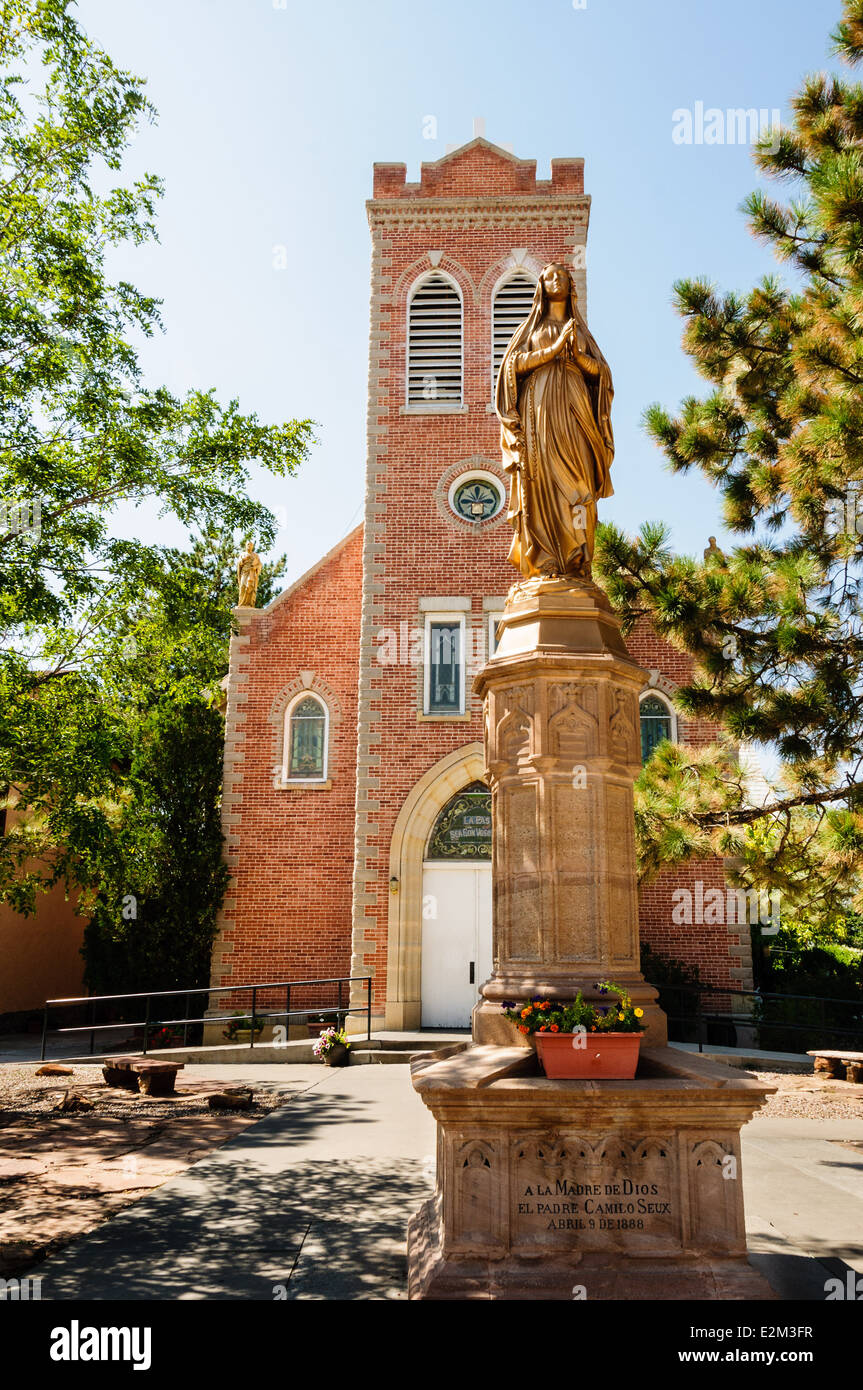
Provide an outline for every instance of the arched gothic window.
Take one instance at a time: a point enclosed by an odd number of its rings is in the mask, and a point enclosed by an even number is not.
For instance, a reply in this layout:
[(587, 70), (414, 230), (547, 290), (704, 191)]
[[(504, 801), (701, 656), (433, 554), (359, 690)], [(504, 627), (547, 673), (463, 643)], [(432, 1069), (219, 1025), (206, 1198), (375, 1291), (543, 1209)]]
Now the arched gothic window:
[(537, 283), (524, 271), (517, 271), (499, 284), (494, 294), (492, 310), (492, 378), (491, 387), (493, 400), (499, 371), (505, 350), (516, 329), (527, 317), (531, 308)]
[(462, 347), (463, 339), (462, 300), (456, 285), (441, 272), (435, 272), (421, 280), (411, 294), (408, 309), (407, 392), (408, 406), (458, 405), (462, 403)]
[(674, 724), (672, 710), (662, 697), (651, 692), (640, 700), (640, 718), (642, 762), (646, 763), (656, 746), (664, 740), (674, 738)]
[(294, 700), (286, 712), (284, 778), (293, 781), (317, 781), (326, 779), (328, 758), (328, 713), (326, 705), (314, 695), (304, 693)]

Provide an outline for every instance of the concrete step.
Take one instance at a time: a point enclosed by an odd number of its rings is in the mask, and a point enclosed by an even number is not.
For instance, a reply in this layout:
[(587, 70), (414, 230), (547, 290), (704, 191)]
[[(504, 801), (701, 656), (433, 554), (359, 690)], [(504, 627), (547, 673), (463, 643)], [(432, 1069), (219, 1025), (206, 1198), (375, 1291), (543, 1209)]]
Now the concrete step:
[(459, 1036), (446, 1038), (420, 1034), (406, 1037), (403, 1041), (396, 1038), (388, 1039), (373, 1039), (371, 1046), (361, 1042), (353, 1044), (351, 1051), (351, 1065), (374, 1064), (378, 1065), (399, 1064), (408, 1065), (415, 1056), (432, 1051), (441, 1058), (466, 1049), (471, 1041), (469, 1036)]

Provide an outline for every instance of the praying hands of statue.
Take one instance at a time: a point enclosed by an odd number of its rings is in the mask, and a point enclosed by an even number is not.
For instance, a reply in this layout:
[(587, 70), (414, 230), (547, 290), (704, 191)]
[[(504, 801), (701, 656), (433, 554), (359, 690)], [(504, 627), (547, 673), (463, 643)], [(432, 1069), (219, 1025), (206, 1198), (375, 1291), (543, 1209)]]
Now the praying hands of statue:
[(569, 319), (555, 341), (545, 348), (519, 354), (516, 360), (516, 371), (518, 375), (523, 375), (544, 365), (563, 354), (569, 354), (584, 374), (594, 377), (599, 376), (600, 366), (593, 358), (579, 350), (576, 325), (574, 319)]
[(574, 320), (569, 319), (556, 339), (547, 347), (517, 354), (515, 363), (517, 375), (524, 375), (550, 362), (555, 358), (565, 352), (575, 341), (574, 335), (575, 329)]

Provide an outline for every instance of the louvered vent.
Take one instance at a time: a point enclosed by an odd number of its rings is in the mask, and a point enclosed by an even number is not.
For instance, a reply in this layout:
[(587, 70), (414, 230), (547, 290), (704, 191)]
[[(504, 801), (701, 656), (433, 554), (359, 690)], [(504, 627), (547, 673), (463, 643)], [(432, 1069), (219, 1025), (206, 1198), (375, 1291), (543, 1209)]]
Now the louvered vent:
[(517, 273), (500, 286), (495, 296), (493, 310), (492, 399), (495, 391), (498, 374), (505, 350), (515, 330), (527, 317), (530, 311), (536, 287), (535, 283), (526, 273)]
[(442, 403), (459, 404), (462, 400), (462, 308), (459, 296), (453, 285), (440, 274), (429, 276), (417, 289), (411, 299), (409, 311), (408, 374), (408, 404)]

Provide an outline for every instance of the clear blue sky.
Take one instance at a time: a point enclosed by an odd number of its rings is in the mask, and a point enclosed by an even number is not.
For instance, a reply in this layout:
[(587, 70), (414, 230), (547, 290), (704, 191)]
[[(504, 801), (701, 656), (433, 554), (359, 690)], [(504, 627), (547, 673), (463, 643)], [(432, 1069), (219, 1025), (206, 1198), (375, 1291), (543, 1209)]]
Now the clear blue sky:
[[(365, 211), (374, 161), (404, 161), (415, 180), (420, 164), (471, 138), (474, 117), (484, 118), (486, 137), (538, 162), (539, 177), (547, 177), (552, 156), (584, 156), (586, 189), (593, 198), (588, 254), (588, 316), (615, 378), (616, 495), (600, 513), (633, 531), (644, 519), (667, 519), (677, 549), (695, 552), (721, 530), (714, 493), (700, 478), (672, 478), (640, 427), (641, 411), (656, 398), (672, 407), (700, 385), (680, 347), (680, 324), (671, 307), (671, 283), (686, 275), (706, 275), (725, 288), (744, 288), (776, 264), (748, 232), (738, 204), (758, 182), (747, 145), (677, 145), (671, 139), (673, 110), (695, 106), (780, 108), (784, 119), (802, 74), (833, 65), (827, 40), (840, 15), (839, 0), (592, 0), (581, 10), (570, 1), (358, 0), (353, 4), (269, 0), (79, 0), (80, 21), (117, 62), (145, 76), (160, 120), (142, 132), (129, 153), (128, 176), (149, 169), (165, 178), (159, 245), (122, 254), (116, 269), (164, 300), (165, 334), (143, 348), (148, 376), (176, 388), (211, 387), (272, 421), (307, 415), (318, 421), (320, 443), (299, 477), (283, 481), (256, 473), (256, 494), (285, 517), (278, 548), (288, 554), (288, 582), (296, 578), (361, 518), (364, 470), (370, 246)], [(179, 544), (183, 539), (146, 511), (133, 521), (138, 534)], [(288, 270), (273, 269), (273, 247), (287, 247)], [(423, 138), (424, 117), (436, 117), (438, 140)]]

